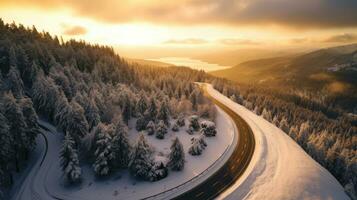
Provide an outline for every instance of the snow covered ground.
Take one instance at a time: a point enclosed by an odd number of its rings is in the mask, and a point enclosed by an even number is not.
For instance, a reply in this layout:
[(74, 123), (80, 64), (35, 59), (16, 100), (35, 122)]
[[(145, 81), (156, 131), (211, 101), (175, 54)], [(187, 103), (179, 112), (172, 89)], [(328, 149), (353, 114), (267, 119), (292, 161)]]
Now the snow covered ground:
[(241, 199), (272, 199), (276, 200), (283, 199), (339, 199), (337, 200), (349, 199), (345, 193), (343, 188), (333, 176), (325, 169), (316, 162), (299, 146), (287, 135), (278, 128), (261, 117), (256, 115), (244, 107), (233, 102), (207, 84), (207, 89), (210, 94), (228, 106), (245, 119), (252, 129), (255, 135), (256, 143), (255, 151), (251, 162), (248, 168), (240, 179), (231, 187), (219, 196), (218, 199), (234, 200)]
[[(222, 110), (218, 109), (216, 123), (218, 132), (216, 137), (206, 138), (207, 147), (200, 156), (192, 156), (187, 153), (190, 145), (190, 139), (199, 134), (189, 135), (186, 131), (188, 123), (177, 132), (169, 131), (164, 140), (155, 139), (155, 136), (146, 136), (147, 140), (156, 149), (155, 158), (158, 160), (165, 160), (167, 155), (170, 151), (171, 142), (177, 135), (184, 147), (186, 161), (184, 170), (177, 172), (170, 171), (168, 177), (156, 182), (148, 182), (136, 180), (130, 176), (127, 170), (120, 171), (106, 178), (98, 180), (94, 175), (93, 170), (90, 164), (82, 164), (82, 171), (83, 179), (81, 183), (75, 186), (71, 186), (67, 185), (63, 178), (59, 165), (59, 153), (63, 137), (61, 133), (57, 133), (56, 129), (48, 123), (40, 122), (50, 130), (45, 133), (48, 141), (48, 152), (44, 161), (43, 166), (39, 168), (37, 162), (35, 167), (27, 173), (32, 174), (26, 178), (21, 189), (16, 191), (15, 194), (23, 190), (20, 195), (15, 195), (13, 199), (26, 199), (31, 195), (36, 195), (44, 199), (74, 199), (78, 200), (103, 199), (141, 199), (168, 190), (188, 181), (200, 174), (208, 168), (209, 173), (205, 173), (197, 179), (205, 179), (219, 167), (225, 160), (229, 158), (230, 149), (233, 149), (237, 139), (234, 135), (235, 128), (230, 118)], [(134, 142), (139, 135), (134, 129), (131, 129), (129, 135), (131, 141)], [(189, 183), (187, 187), (181, 187), (182, 191), (198, 183), (195, 177), (194, 181)], [(163, 195), (165, 196), (177, 194), (181, 191), (175, 190)], [(36, 151), (38, 154), (43, 155), (43, 141), (39, 140), (42, 151)], [(220, 158), (223, 162), (214, 162)], [(130, 127), (134, 127), (132, 120)]]

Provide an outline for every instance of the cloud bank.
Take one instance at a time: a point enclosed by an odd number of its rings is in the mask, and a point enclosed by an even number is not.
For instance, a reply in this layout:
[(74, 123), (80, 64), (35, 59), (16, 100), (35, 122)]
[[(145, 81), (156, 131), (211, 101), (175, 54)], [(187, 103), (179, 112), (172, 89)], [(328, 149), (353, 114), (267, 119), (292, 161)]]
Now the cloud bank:
[(91, 18), (109, 23), (118, 23), (138, 21), (143, 22), (184, 25), (207, 24), (254, 25), (276, 25), (297, 28), (326, 28), (357, 27), (357, 0), (267, 0), (194, 0), (166, 1), (152, 0), (148, 1), (138, 0), (133, 1), (127, 0), (116, 1), (114, 0), (101, 0), (100, 2), (93, 0), (78, 0), (74, 1), (66, 0), (17, 0), (16, 3), (12, 0), (0, 0), (0, 6), (9, 6), (24, 5), (33, 6), (45, 9), (59, 9), (63, 8), (70, 9), (74, 14), (78, 16)]

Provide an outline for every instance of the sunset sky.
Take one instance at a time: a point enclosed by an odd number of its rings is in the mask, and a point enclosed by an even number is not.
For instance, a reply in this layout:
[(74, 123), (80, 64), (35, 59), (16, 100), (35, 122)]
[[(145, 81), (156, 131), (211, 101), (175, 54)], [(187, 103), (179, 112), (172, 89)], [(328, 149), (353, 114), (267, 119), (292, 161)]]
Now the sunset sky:
[(145, 51), (165, 50), (190, 52), (199, 50), (206, 51), (217, 49), (266, 48), (309, 48), (331, 46), (357, 42), (357, 0), (351, 0), (215, 0), (189, 0), (171, 1), (153, 0), (149, 1), (137, 0), (122, 0), (118, 1), (104, 0), (99, 1), (91, 0), (78, 0), (74, 1), (62, 0), (0, 0), (0, 16), (4, 21), (9, 23), (13, 21), (29, 26), (35, 25), (39, 30), (46, 30), (53, 34), (59, 35), (66, 39), (70, 38), (81, 39), (94, 43), (111, 45), (124, 52), (142, 51), (141, 57), (145, 57)]

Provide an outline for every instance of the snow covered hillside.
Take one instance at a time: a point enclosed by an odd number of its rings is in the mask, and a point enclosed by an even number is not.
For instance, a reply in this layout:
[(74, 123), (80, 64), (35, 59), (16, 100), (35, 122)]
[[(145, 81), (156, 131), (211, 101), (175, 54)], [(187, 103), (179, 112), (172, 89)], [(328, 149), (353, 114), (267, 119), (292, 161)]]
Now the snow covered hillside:
[(251, 127), (255, 135), (256, 143), (255, 151), (251, 162), (248, 168), (240, 179), (231, 187), (219, 196), (218, 199), (236, 200), (237, 199), (336, 199), (340, 200), (345, 199), (349, 199), (345, 193), (343, 188), (333, 176), (325, 169), (316, 162), (297, 145), (291, 138), (278, 128), (261, 117), (256, 115), (252, 112), (242, 106), (235, 103), (217, 91), (210, 85), (207, 84), (207, 90), (212, 96), (228, 106), (244, 118)]

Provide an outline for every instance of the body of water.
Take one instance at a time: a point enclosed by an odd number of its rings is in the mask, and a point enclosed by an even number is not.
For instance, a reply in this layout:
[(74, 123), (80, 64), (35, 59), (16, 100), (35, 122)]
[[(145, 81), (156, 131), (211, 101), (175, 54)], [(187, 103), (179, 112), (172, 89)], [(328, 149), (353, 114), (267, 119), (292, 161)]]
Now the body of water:
[(223, 66), (216, 64), (209, 63), (199, 60), (190, 58), (180, 57), (162, 57), (164, 58), (154, 59), (146, 59), (148, 60), (157, 61), (172, 64), (178, 66), (184, 66), (192, 68), (192, 69), (203, 70), (207, 72), (210, 71), (220, 70), (223, 69), (230, 68), (230, 66)]

